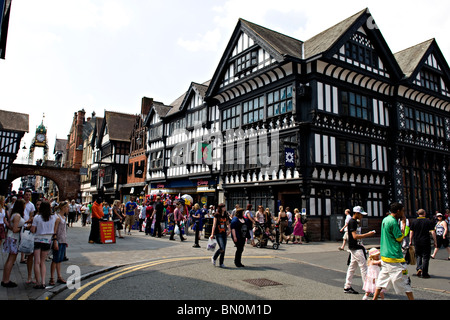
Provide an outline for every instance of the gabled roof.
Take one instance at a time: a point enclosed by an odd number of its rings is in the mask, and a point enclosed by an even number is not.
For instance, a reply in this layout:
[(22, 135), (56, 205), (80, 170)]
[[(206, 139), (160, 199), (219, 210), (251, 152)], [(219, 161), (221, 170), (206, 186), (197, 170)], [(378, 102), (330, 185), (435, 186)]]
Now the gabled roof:
[(305, 59), (309, 59), (316, 56), (321, 54), (331, 49), (357, 21), (370, 11), (367, 8), (340, 22), (337, 24), (325, 30), (304, 42), (304, 55)]
[(207, 92), (210, 81), (208, 81), (202, 84), (191, 82), (191, 84), (188, 90), (171, 104), (171, 109), (165, 116), (165, 117), (169, 117), (185, 109), (186, 106), (193, 92), (198, 92), (202, 98), (205, 98), (206, 92)]
[[(130, 142), (130, 134), (133, 129), (136, 119), (136, 115), (115, 112), (109, 111), (105, 111), (105, 115), (103, 121), (101, 132), (102, 133), (104, 130), (106, 124), (108, 128), (109, 139), (113, 141), (121, 141)], [(101, 139), (104, 137), (100, 133), (99, 140), (99, 146), (101, 143)]]
[(145, 126), (148, 126), (151, 118), (154, 113), (155, 113), (161, 118), (165, 116), (171, 111), (172, 107), (173, 106), (168, 106), (163, 104), (163, 103), (156, 101), (152, 101), (152, 105), (151, 106), (150, 111), (145, 118), (144, 123)]
[(299, 40), (294, 38), (269, 29), (256, 24), (245, 20), (241, 18), (239, 20), (242, 24), (241, 28), (246, 31), (250, 36), (254, 35), (254, 38), (258, 38), (264, 42), (260, 44), (264, 47), (262, 48), (268, 49), (269, 46), (271, 50), (267, 50), (270, 52), (274, 50), (280, 57), (287, 56), (299, 59), (302, 59), (303, 42)]
[(306, 41), (304, 45), (305, 54), (304, 58), (307, 60), (318, 58), (331, 58), (353, 35), (359, 28), (363, 28), (379, 57), (383, 62), (384, 66), (388, 71), (392, 79), (401, 79), (403, 75), (401, 70), (393, 54), (380, 31), (376, 25), (368, 8), (366, 8)]
[(29, 115), (21, 113), (13, 112), (2, 110), (0, 110), (0, 130), (16, 131), (23, 132), (29, 132)]
[(433, 54), (438, 63), (442, 70), (448, 81), (450, 80), (450, 69), (447, 62), (440, 49), (435, 39), (434, 38), (403, 50), (394, 54), (395, 57), (404, 74), (406, 79), (415, 79), (418, 73), (425, 62), (428, 58), (430, 54)]
[(232, 55), (232, 52), (242, 32), (246, 33), (257, 44), (267, 52), (275, 59), (280, 62), (290, 59), (301, 60), (303, 53), (303, 42), (297, 39), (285, 35), (240, 18), (236, 26), (234, 31), (216, 70), (210, 82), (210, 84), (206, 93), (206, 97), (211, 97), (213, 93), (218, 87), (224, 72), (226, 70), (228, 61)]
[(55, 154), (59, 151), (63, 153), (66, 151), (67, 141), (69, 140), (65, 139), (60, 139), (56, 138), (55, 142), (54, 149), (53, 153)]

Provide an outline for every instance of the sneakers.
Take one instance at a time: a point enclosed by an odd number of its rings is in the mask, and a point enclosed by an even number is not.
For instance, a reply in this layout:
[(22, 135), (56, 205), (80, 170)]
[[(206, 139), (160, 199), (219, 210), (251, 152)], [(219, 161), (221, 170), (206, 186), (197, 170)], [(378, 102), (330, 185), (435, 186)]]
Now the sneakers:
[(216, 259), (215, 261), (213, 257), (211, 257), (211, 261), (214, 266), (216, 266)]
[(8, 288), (10, 288), (17, 287), (17, 284), (11, 281), (10, 281), (6, 283), (2, 281), (1, 284), (1, 286)]
[(353, 294), (360, 294), (351, 287), (349, 288), (344, 288), (344, 293)]

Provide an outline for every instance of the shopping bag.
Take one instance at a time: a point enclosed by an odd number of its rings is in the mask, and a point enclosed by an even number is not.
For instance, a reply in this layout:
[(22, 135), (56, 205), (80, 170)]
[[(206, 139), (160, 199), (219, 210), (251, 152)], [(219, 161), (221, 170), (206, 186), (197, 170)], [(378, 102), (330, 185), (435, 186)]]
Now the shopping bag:
[(30, 254), (34, 252), (34, 235), (31, 231), (23, 229), (22, 230), (20, 234), (20, 239), (18, 251), (25, 254)]
[(217, 243), (218, 242), (214, 239), (209, 238), (207, 246), (207, 250), (212, 251), (214, 251), (216, 247)]
[(174, 233), (178, 235), (180, 234), (180, 231), (178, 225), (175, 225), (175, 228)]

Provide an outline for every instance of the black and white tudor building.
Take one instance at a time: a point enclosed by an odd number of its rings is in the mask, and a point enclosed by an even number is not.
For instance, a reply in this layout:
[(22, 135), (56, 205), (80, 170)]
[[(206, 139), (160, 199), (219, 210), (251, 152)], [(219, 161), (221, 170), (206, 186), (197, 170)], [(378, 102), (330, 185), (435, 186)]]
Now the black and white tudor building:
[[(150, 112), (156, 118), (147, 120), (153, 127), (162, 126), (155, 137), (149, 137), (148, 154), (160, 161), (150, 167), (148, 177), (152, 192), (160, 190), (177, 194), (188, 192), (198, 201), (225, 202), (230, 210), (237, 204), (269, 207), (277, 215), (279, 205), (306, 209), (309, 219), (309, 231), (314, 239), (331, 239), (337, 227), (334, 218), (343, 215), (345, 209), (361, 204), (369, 214), (362, 227), (378, 229), (390, 202), (399, 201), (405, 204), (407, 214), (413, 216), (420, 207), (432, 214), (449, 208), (448, 171), (450, 163), (450, 69), (435, 40), (429, 40), (393, 55), (369, 11), (365, 9), (304, 42), (240, 19), (211, 80), (201, 85), (192, 83), (187, 92), (162, 112)], [(204, 198), (203, 190), (214, 191), (214, 197)], [(204, 147), (209, 143), (213, 150), (205, 156)], [(202, 122), (195, 127), (193, 119)], [(198, 153), (204, 156), (199, 162)]]

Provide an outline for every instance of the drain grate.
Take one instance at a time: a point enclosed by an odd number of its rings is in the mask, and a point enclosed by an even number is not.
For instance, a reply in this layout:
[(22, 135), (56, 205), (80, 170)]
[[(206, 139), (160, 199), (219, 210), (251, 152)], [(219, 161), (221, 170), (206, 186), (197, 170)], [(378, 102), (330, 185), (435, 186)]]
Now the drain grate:
[(259, 287), (263, 287), (272, 286), (282, 285), (283, 284), (267, 279), (263, 278), (259, 278), (257, 279), (252, 279), (242, 280), (244, 281), (251, 284), (255, 285)]

